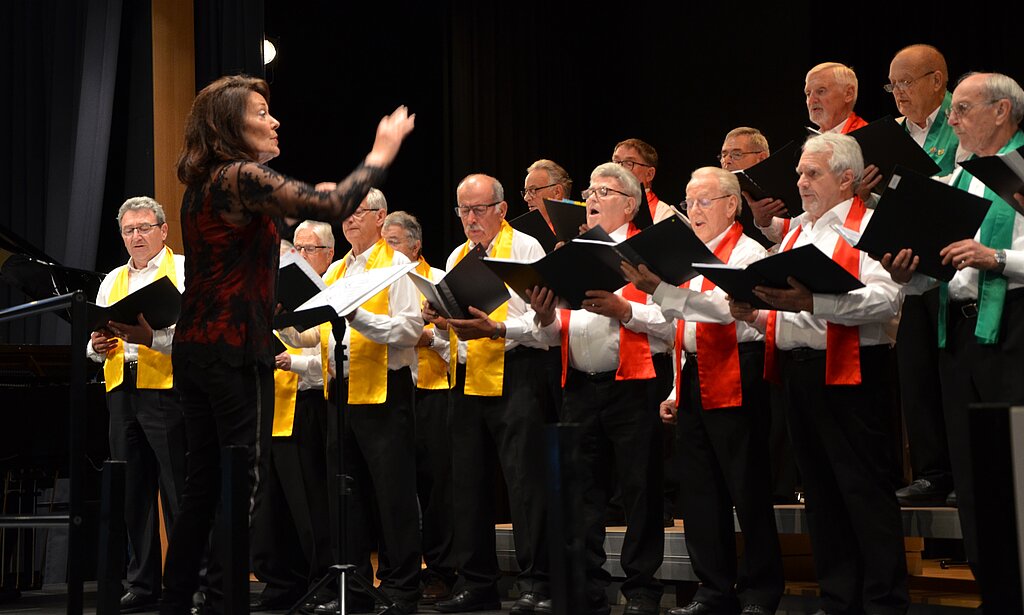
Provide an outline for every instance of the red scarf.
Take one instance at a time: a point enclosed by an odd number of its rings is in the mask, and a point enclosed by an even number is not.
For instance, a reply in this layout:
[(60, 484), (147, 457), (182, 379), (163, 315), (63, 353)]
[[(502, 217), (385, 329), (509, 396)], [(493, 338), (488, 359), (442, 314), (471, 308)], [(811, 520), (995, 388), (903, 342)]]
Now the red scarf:
[[(619, 364), (616, 373), (616, 380), (634, 380), (655, 378), (655, 371), (648, 338), (646, 334), (633, 332), (620, 323), (619, 332)], [(568, 366), (570, 309), (561, 309), (560, 325), (562, 370), (562, 384), (564, 388)], [(623, 288), (622, 295), (626, 300), (645, 304), (648, 296), (638, 289), (632, 283)], [(627, 231), (627, 239), (641, 231), (630, 222)]]
[(660, 200), (651, 190), (647, 192), (648, 199), (648, 203), (652, 219), (653, 221), (656, 217), (657, 206)]
[[(856, 385), (861, 384), (859, 327), (841, 325), (829, 322), (826, 325), (826, 385)], [(768, 315), (765, 336), (766, 350), (764, 378), (772, 382), (778, 382), (780, 378), (776, 358), (776, 331), (777, 311), (771, 310)], [(841, 238), (838, 237), (832, 259), (853, 275), (858, 277), (859, 269), (860, 251), (854, 248)], [(866, 208), (860, 197), (855, 196), (843, 226), (854, 231), (859, 230)], [(802, 229), (799, 225), (781, 251), (787, 251), (791, 249)]]
[[(736, 333), (736, 322), (726, 324), (696, 323), (696, 341), (699, 354), (698, 375), (702, 405), (705, 410), (743, 405), (738, 347)], [(732, 252), (742, 235), (742, 225), (734, 223), (715, 250), (714, 255), (724, 263), (728, 263)], [(680, 319), (677, 323), (675, 342), (676, 366), (676, 407), (682, 394), (681, 361), (684, 344), (685, 321)], [(701, 293), (714, 289), (716, 285), (705, 276), (700, 289)]]
[(840, 134), (846, 134), (865, 126), (869, 123), (851, 111)]

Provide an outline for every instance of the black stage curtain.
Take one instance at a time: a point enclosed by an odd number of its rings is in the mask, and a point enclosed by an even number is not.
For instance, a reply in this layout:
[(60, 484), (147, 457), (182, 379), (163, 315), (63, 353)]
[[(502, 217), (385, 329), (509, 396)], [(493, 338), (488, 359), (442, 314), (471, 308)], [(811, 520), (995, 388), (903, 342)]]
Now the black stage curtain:
[[(0, 213), (0, 223), (67, 266), (92, 269), (96, 254), (96, 241), (106, 173), (117, 57), (120, 38), (121, 0), (25, 0), (11, 3), (3, 21), (3, 40), (9, 41), (10, 51), (0, 70), (10, 109), (3, 113), (3, 144), (0, 149), (0, 183), (6, 192)], [(4, 342), (67, 343), (70, 329), (54, 317), (50, 316), (0, 326), (0, 339)], [(7, 286), (0, 288), (0, 305), (15, 305), (26, 299)]]
[(264, 77), (262, 48), (264, 17), (264, 4), (262, 0), (194, 0), (194, 11), (196, 86), (197, 91), (221, 76), (232, 74), (247, 74), (254, 77)]

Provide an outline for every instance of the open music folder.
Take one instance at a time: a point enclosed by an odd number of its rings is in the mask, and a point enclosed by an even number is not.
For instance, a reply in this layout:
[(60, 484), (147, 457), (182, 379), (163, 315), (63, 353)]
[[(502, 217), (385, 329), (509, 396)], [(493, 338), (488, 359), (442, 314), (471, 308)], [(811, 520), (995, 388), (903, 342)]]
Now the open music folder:
[(835, 229), (849, 244), (879, 259), (886, 253), (896, 254), (900, 249), (909, 248), (920, 258), (917, 272), (948, 282), (957, 271), (953, 266), (941, 264), (940, 250), (953, 242), (974, 237), (990, 206), (989, 201), (899, 166), (897, 166), (870, 219), (862, 232), (856, 233), (837, 225)]
[(785, 252), (781, 252), (750, 264), (745, 267), (739, 267), (722, 264), (694, 264), (695, 269), (725, 291), (734, 300), (748, 303), (759, 309), (777, 309), (757, 298), (753, 291), (755, 286), (765, 286), (779, 288), (790, 288), (787, 278), (791, 276), (815, 293), (828, 294), (842, 294), (864, 287), (863, 283), (815, 246), (809, 244)]
[(92, 302), (87, 302), (87, 315), (91, 330), (97, 330), (104, 327), (110, 321), (128, 324), (138, 324), (137, 315), (142, 314), (149, 325), (155, 330), (166, 328), (176, 323), (180, 312), (181, 302), (181, 294), (173, 282), (167, 276), (163, 276), (106, 307), (101, 307)]
[(978, 157), (963, 161), (960, 165), (967, 171), (980, 180), (989, 188), (1024, 216), (1024, 210), (1014, 197), (1014, 193), (1024, 193), (1024, 145), (1022, 147), (1005, 153), (986, 157)]
[(504, 282), (482, 263), (481, 259), (485, 252), (482, 246), (478, 245), (436, 283), (412, 271), (408, 273), (413, 282), (434, 309), (445, 318), (463, 319), (474, 318), (467, 308), (474, 307), (489, 314), (508, 300), (510, 296)]

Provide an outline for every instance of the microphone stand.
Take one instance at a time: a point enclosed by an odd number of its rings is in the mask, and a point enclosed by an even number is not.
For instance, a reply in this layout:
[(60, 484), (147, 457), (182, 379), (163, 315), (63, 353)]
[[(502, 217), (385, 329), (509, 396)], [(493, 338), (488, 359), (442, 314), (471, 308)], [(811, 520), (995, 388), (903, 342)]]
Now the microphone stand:
[[(347, 583), (349, 578), (377, 602), (385, 605), (385, 609), (377, 615), (400, 615), (394, 601), (367, 579), (358, 573), (354, 564), (350, 563), (347, 551), (347, 509), (351, 493), (352, 477), (345, 473), (345, 448), (344, 439), (348, 424), (348, 411), (344, 396), (348, 394), (339, 372), (334, 379), (334, 394), (340, 415), (336, 425), (337, 450), (336, 461), (338, 470), (335, 479), (338, 485), (338, 512), (336, 542), (339, 563), (330, 566), (327, 573), (306, 592), (286, 614), (294, 615), (302, 611), (304, 605), (333, 580), (337, 579), (338, 608), (335, 614), (340, 615), (348, 615), (347, 594), (348, 590)], [(331, 320), (334, 336), (337, 342), (335, 349), (335, 360), (338, 371), (342, 369), (346, 347), (341, 343), (347, 324), (346, 318), (340, 317)]]

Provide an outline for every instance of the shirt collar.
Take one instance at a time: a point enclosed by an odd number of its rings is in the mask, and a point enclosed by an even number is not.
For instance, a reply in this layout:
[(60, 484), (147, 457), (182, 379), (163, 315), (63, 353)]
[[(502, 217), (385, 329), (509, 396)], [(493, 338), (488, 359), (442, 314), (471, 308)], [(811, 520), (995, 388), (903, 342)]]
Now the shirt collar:
[(142, 268), (136, 268), (133, 264), (133, 259), (129, 256), (128, 264), (129, 272), (133, 274), (140, 273), (159, 267), (161, 261), (165, 251), (166, 251), (166, 246), (162, 246), (155, 256), (147, 262), (146, 266)]

